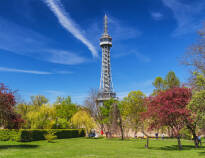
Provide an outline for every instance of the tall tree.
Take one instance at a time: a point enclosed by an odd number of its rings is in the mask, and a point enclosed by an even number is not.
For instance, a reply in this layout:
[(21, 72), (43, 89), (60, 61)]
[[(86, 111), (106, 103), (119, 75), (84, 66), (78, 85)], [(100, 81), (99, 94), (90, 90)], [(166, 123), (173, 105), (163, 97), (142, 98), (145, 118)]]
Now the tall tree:
[(141, 128), (143, 123), (141, 121), (141, 112), (144, 112), (145, 110), (145, 94), (142, 93), (144, 92), (138, 91), (131, 91), (128, 95), (127, 97), (126, 97), (121, 101), (120, 108), (121, 113), (122, 121), (123, 128), (131, 128), (137, 132), (138, 129)]
[(182, 60), (182, 63), (189, 67), (192, 71), (196, 71), (203, 74), (204, 76), (205, 72), (205, 25), (204, 25), (201, 30), (198, 31), (198, 38), (196, 42), (190, 46), (188, 50), (185, 54)]
[(195, 93), (192, 98), (189, 104), (188, 105), (188, 109), (190, 109), (192, 113), (192, 118), (200, 128), (205, 128), (205, 90), (201, 90), (201, 91)]
[(168, 73), (165, 78), (164, 81), (164, 82), (166, 89), (174, 88), (175, 87), (179, 87), (180, 86), (180, 82), (178, 78), (173, 71), (172, 71), (168, 72)]
[(166, 91), (162, 92), (160, 92), (157, 96), (151, 97), (150, 98), (147, 104), (147, 110), (144, 114), (148, 119), (153, 120), (150, 124), (150, 128), (153, 129), (153, 128), (158, 129), (161, 127), (166, 126), (170, 127), (173, 131), (178, 141), (178, 146), (180, 150), (182, 148), (181, 144), (180, 135), (180, 130), (185, 126), (187, 122), (191, 121), (190, 117), (190, 113), (188, 109), (185, 108), (188, 104), (191, 98), (191, 90), (187, 88), (181, 87), (183, 88), (172, 88)]
[(156, 77), (153, 83), (152, 83), (155, 88), (153, 94), (154, 95), (156, 95), (160, 92), (164, 90), (165, 90), (165, 82), (162, 77)]

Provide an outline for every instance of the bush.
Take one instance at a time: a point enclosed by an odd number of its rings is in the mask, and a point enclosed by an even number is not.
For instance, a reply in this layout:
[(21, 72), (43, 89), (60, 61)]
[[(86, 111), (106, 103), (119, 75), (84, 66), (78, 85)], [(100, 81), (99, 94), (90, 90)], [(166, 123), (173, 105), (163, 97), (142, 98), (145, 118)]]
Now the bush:
[(78, 137), (84, 137), (85, 135), (85, 131), (82, 129), (24, 129), (16, 130), (0, 129), (0, 140), (4, 140), (5, 141), (10, 140), (26, 142), (31, 141), (41, 140), (45, 140), (45, 135), (50, 133), (51, 132), (55, 133), (55, 134), (57, 137), (57, 139), (73, 138)]
[(55, 139), (58, 137), (54, 134), (56, 133), (52, 131), (48, 131), (48, 134), (44, 135), (45, 139), (49, 142), (53, 142), (51, 141)]
[(19, 131), (18, 130), (14, 130), (13, 128), (13, 130), (5, 129), (1, 129), (0, 132), (0, 141), (6, 141), (10, 140), (17, 141), (19, 140)]

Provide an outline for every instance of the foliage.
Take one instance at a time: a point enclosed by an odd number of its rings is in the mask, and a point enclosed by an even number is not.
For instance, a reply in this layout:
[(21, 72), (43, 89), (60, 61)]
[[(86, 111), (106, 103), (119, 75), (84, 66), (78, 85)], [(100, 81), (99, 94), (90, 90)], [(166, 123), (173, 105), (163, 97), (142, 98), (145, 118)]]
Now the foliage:
[(178, 78), (179, 77), (176, 77), (175, 73), (172, 71), (168, 72), (168, 73), (165, 78), (164, 81), (164, 82), (166, 89), (168, 89), (178, 87), (180, 86), (180, 82)]
[(205, 90), (200, 90), (202, 91), (199, 91), (195, 93), (194, 94), (189, 104), (188, 105), (188, 109), (190, 109), (192, 113), (192, 119), (195, 120), (195, 121), (199, 127), (204, 128), (205, 126)]
[(11, 140), (18, 141), (19, 135), (19, 131), (16, 129), (1, 129), (0, 132), (0, 141), (6, 141)]
[(193, 73), (192, 82), (192, 86), (195, 91), (205, 90), (205, 75), (204, 77), (205, 74), (199, 73), (200, 72), (195, 72)]
[(156, 77), (153, 83), (152, 83), (155, 88), (154, 90), (154, 94), (158, 94), (156, 93), (163, 91), (165, 88), (165, 82), (162, 77), (158, 76), (160, 77)]
[(156, 77), (153, 83), (152, 83), (155, 88), (152, 95), (154, 96), (159, 94), (161, 91), (165, 91), (171, 88), (178, 87), (180, 86), (180, 81), (173, 71), (169, 71), (167, 75), (166, 75), (164, 79), (161, 77)]
[(54, 105), (56, 113), (56, 116), (59, 118), (66, 119), (68, 122), (74, 114), (78, 111), (78, 109), (77, 105), (72, 103), (71, 101), (71, 97), (67, 96), (69, 97), (65, 98), (58, 97), (57, 100)]
[(14, 107), (16, 103), (15, 99), (14, 92), (7, 88), (4, 84), (0, 84), (0, 126), (2, 126), (6, 128), (13, 128), (18, 129), (24, 121), (22, 120), (20, 115), (15, 112)]
[(84, 137), (85, 135), (85, 133), (83, 129), (23, 129), (17, 130), (1, 129), (0, 132), (0, 140), (12, 140), (25, 142), (32, 141), (41, 140), (45, 140), (45, 135), (55, 133), (58, 139), (72, 138), (79, 137)]
[(179, 150), (180, 148), (181, 150), (180, 134), (180, 130), (185, 126), (187, 122), (191, 122), (190, 115), (190, 111), (185, 108), (188, 104), (191, 98), (192, 92), (191, 94), (191, 89), (190, 89), (182, 87), (180, 88), (173, 88), (163, 92), (160, 92), (157, 96), (151, 97), (149, 99), (147, 105), (147, 112), (144, 113), (144, 116), (152, 120), (150, 124), (151, 129), (155, 128), (159, 129), (160, 127), (167, 126), (171, 128), (173, 130), (174, 134), (178, 139)]
[(54, 134), (56, 133), (52, 131), (48, 131), (48, 133), (44, 135), (45, 139), (49, 142), (51, 142), (58, 137)]
[(87, 134), (88, 134), (90, 130), (96, 127), (95, 121), (94, 120), (90, 115), (85, 109), (80, 109), (71, 119), (72, 125), (76, 128), (83, 128), (85, 129)]
[(48, 103), (48, 99), (44, 96), (40, 95), (36, 96), (31, 96), (31, 99), (32, 105), (40, 106), (44, 104), (47, 104)]
[(34, 104), (29, 105), (24, 103), (17, 104), (16, 111), (20, 114), (21, 114), (26, 123), (24, 124), (23, 128), (28, 129), (45, 129), (52, 128), (56, 129), (57, 128), (62, 129), (71, 128), (70, 118), (76, 113), (78, 109), (77, 105), (72, 103), (70, 97), (64, 98), (58, 97), (56, 102), (55, 102), (53, 106), (52, 106), (48, 104), (42, 104), (43, 102), (47, 102), (44, 96), (39, 97), (35, 96), (32, 102), (36, 104)]
[(53, 124), (53, 122), (56, 118), (56, 114), (55, 109), (54, 107), (50, 107), (49, 105), (44, 105), (43, 103), (43, 105), (36, 107), (31, 108), (34, 110), (29, 111), (26, 115), (27, 127), (28, 127), (32, 129), (43, 129), (52, 128)]
[(126, 128), (134, 128), (136, 130), (140, 127), (142, 122), (139, 120), (141, 120), (140, 115), (141, 117), (140, 113), (145, 111), (145, 103), (144, 105), (145, 97), (147, 96), (140, 91), (131, 91), (128, 95), (127, 97), (123, 98), (122, 102), (121, 100), (120, 109), (119, 107), (121, 114), (123, 127)]

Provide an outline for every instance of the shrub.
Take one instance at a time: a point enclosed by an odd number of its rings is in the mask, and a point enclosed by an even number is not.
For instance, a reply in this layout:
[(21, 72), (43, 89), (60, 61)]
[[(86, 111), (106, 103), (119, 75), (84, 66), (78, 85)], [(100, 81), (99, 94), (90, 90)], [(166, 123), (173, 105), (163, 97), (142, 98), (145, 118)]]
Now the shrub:
[(59, 139), (71, 138), (80, 137), (84, 137), (85, 135), (85, 131), (82, 129), (26, 129), (14, 130), (4, 129), (0, 129), (0, 140), (12, 140), (25, 142), (32, 141), (41, 140), (45, 140), (45, 135), (49, 134), (50, 132), (55, 133), (56, 137)]
[(48, 132), (49, 133), (44, 135), (45, 139), (49, 142), (53, 142), (51, 141), (57, 138), (57, 135), (56, 137), (55, 132), (49, 130)]
[(0, 141), (6, 141), (10, 140), (17, 141), (19, 140), (19, 131), (17, 130), (11, 129), (13, 130), (9, 129), (1, 129), (0, 132)]

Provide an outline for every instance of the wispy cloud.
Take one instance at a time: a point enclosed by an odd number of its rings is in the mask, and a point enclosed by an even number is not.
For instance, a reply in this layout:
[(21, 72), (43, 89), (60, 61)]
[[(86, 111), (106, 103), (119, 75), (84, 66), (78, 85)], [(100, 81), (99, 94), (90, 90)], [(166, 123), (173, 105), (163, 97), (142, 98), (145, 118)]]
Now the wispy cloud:
[(18, 54), (31, 57), (39, 60), (46, 61), (52, 63), (62, 64), (69, 65), (74, 65), (83, 63), (87, 61), (87, 59), (86, 59), (77, 53), (74, 53), (70, 51), (66, 50), (60, 50), (56, 48), (53, 47), (53, 45), (57, 45), (58, 43), (36, 32), (24, 27), (11, 22), (0, 17), (0, 28), (1, 32), (0, 41), (0, 49), (4, 50)]
[(151, 15), (153, 19), (159, 21), (159, 20), (163, 19), (163, 14), (159, 12), (151, 12)]
[(49, 75), (54, 73), (42, 71), (30, 70), (17, 69), (13, 68), (0, 67), (0, 71), (10, 72), (25, 73), (33, 74), (44, 75)]
[(177, 27), (173, 34), (173, 36), (177, 36), (182, 35), (189, 33), (194, 32), (201, 27), (201, 25), (204, 19), (205, 13), (205, 2), (204, 0), (192, 1), (173, 0), (172, 0), (162, 0), (162, 1), (164, 5), (172, 10), (175, 19), (176, 19), (178, 27), (177, 25)]
[(58, 96), (63, 96), (61, 97), (66, 96), (66, 93), (62, 91), (54, 90), (45, 90), (45, 92), (49, 94), (51, 96), (56, 98)]
[(97, 57), (98, 55), (98, 54), (94, 46), (88, 40), (83, 34), (82, 31), (80, 31), (79, 27), (71, 18), (64, 8), (60, 0), (44, 0), (44, 1), (48, 6), (50, 9), (55, 15), (58, 19), (59, 22), (62, 26), (65, 29), (69, 32), (76, 38), (86, 45), (91, 52), (93, 56)]
[(51, 54), (49, 57), (45, 58), (47, 60), (53, 63), (57, 63), (61, 64), (70, 65), (80, 64), (86, 62), (86, 59), (73, 53), (63, 50), (48, 50), (47, 52)]
[(124, 53), (121, 53), (113, 54), (113, 57), (116, 58), (125, 57), (126, 56), (133, 55), (140, 61), (147, 63), (149, 63), (151, 60), (149, 57), (143, 54), (136, 50), (130, 50), (132, 51), (128, 51)]
[(9, 72), (24, 73), (31, 74), (44, 75), (59, 74), (70, 74), (73, 72), (69, 71), (64, 71), (60, 70), (60, 71), (49, 72), (45, 71), (31, 70), (20, 69), (12, 68), (4, 67), (0, 67), (0, 71), (5, 72)]

